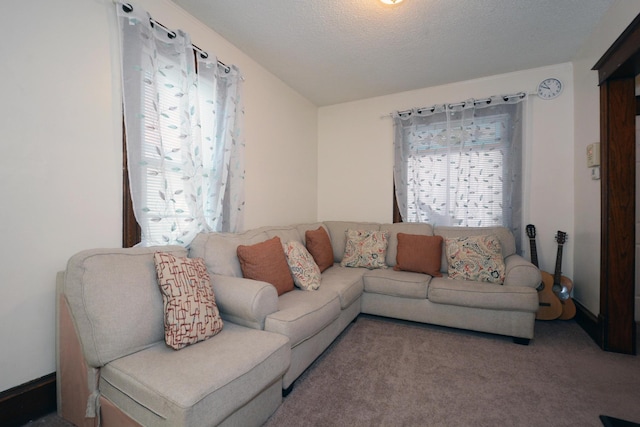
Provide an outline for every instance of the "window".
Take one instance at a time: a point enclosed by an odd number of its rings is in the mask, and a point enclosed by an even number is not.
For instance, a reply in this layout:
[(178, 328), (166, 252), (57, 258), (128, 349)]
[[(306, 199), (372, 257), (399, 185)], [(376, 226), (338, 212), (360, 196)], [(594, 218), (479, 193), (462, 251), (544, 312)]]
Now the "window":
[[(408, 160), (407, 170), (410, 178), (422, 184), (411, 188), (407, 195), (407, 222), (420, 222), (421, 218), (440, 223), (443, 217), (450, 216), (454, 225), (474, 225), (481, 224), (489, 226), (502, 224), (502, 207), (505, 202), (502, 184), (505, 180), (503, 164), (508, 147), (504, 146), (502, 130), (508, 127), (509, 116), (504, 115), (475, 120), (475, 129), (470, 125), (463, 126), (461, 121), (450, 122), (450, 133), (476, 133), (475, 137), (461, 147), (457, 143), (450, 146), (444, 141), (426, 142), (434, 135), (447, 135), (447, 122), (442, 122), (417, 126), (413, 133), (416, 143), (412, 145), (413, 150)], [(462, 188), (467, 191), (462, 195)], [(428, 167), (421, 166), (428, 163)]]
[[(194, 214), (186, 199), (185, 183), (186, 177), (183, 165), (189, 160), (184, 158), (188, 153), (189, 147), (183, 147), (183, 141), (194, 136), (191, 131), (185, 132), (185, 119), (179, 110), (185, 106), (175, 99), (184, 97), (186, 85), (196, 83), (187, 81), (174, 59), (161, 50), (144, 52), (148, 55), (154, 55), (160, 69), (146, 69), (139, 76), (145, 84), (140, 85), (140, 112), (138, 116), (140, 124), (136, 134), (128, 133), (137, 146), (133, 148), (136, 163), (130, 172), (126, 159), (128, 155), (126, 144), (124, 153), (127, 191), (124, 195), (126, 208), (123, 232), (123, 246), (128, 247), (138, 243), (143, 239), (139, 222), (145, 223), (146, 238), (156, 243), (184, 243), (180, 236), (187, 233), (179, 230), (181, 224), (194, 220)], [(134, 203), (126, 201), (131, 199), (131, 192), (135, 194), (138, 216), (135, 215)], [(195, 70), (195, 55), (185, 56), (192, 60), (188, 67)], [(135, 184), (129, 182), (129, 173), (133, 173)], [(171, 223), (168, 231), (174, 235), (167, 233), (167, 223)]]
[(128, 247), (140, 241), (142, 245), (188, 245), (197, 233), (204, 231), (238, 231), (242, 226), (244, 198), (244, 172), (242, 128), (241, 76), (236, 67), (229, 67), (203, 55), (195, 55), (189, 36), (181, 31), (170, 31), (151, 19), (147, 13), (127, 5), (116, 5), (121, 33), (124, 121), (126, 145), (123, 244)]
[(516, 234), (521, 224), (521, 147), (522, 143), (521, 106), (520, 98), (496, 99), (489, 101), (471, 101), (451, 106), (437, 106), (432, 108), (397, 113), (394, 120), (395, 130), (395, 152), (394, 183), (398, 210), (402, 220), (406, 222), (426, 222), (436, 225), (459, 226), (493, 226), (500, 225), (508, 227)]

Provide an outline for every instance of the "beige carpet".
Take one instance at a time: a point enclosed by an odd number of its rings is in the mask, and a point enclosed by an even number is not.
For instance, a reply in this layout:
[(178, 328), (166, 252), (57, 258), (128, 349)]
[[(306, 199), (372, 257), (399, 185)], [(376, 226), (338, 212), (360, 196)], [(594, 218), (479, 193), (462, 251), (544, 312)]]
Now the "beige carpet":
[(536, 322), (536, 337), (529, 346), (516, 345), (509, 338), (366, 316), (361, 316), (297, 381), (293, 390), (266, 425), (270, 427), (281, 426), (602, 426), (599, 414), (640, 423), (640, 358), (633, 356), (603, 352), (574, 321)]

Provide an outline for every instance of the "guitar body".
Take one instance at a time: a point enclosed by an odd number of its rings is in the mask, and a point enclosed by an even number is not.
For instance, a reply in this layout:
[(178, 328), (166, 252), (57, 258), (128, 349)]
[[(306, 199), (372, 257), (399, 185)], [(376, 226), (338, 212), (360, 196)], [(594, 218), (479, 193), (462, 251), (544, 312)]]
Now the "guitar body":
[(570, 296), (573, 286), (572, 281), (566, 277), (561, 275), (561, 269), (563, 246), (566, 240), (567, 234), (564, 232), (559, 230), (556, 236), (556, 240), (558, 244), (558, 249), (555, 273), (554, 278), (554, 282), (552, 286), (553, 291), (558, 295), (562, 305), (562, 314), (558, 317), (562, 320), (568, 320), (573, 318), (576, 313), (576, 308)]
[[(576, 314), (576, 308), (574, 303), (571, 297), (567, 298), (569, 299), (564, 300), (560, 300), (562, 309), (562, 313), (558, 318), (562, 320), (569, 320), (573, 318)], [(561, 285), (566, 286), (569, 291), (570, 292), (573, 287), (572, 281), (568, 278), (562, 275), (560, 281)]]
[(553, 320), (559, 318), (563, 312), (563, 305), (552, 289), (554, 282), (554, 276), (547, 272), (541, 270), (542, 279), (543, 281), (538, 289), (539, 303), (539, 307), (536, 316), (536, 320)]
[[(539, 307), (536, 313), (536, 320), (553, 320), (558, 318), (562, 313), (562, 305), (559, 299), (553, 290), (554, 280), (554, 276), (544, 271), (541, 271), (542, 281), (538, 287)], [(535, 241), (536, 233), (535, 225), (530, 224), (526, 226), (526, 231), (530, 241), (531, 257), (531, 261), (535, 266), (539, 268)]]

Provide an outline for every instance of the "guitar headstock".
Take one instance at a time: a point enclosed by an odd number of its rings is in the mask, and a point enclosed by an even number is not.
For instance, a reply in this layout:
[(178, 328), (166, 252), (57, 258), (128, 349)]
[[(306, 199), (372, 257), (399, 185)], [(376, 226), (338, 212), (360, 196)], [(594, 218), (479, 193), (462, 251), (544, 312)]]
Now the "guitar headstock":
[(557, 242), (559, 245), (563, 245), (566, 242), (567, 238), (567, 233), (558, 230), (555, 238)]
[(526, 227), (526, 231), (527, 235), (530, 239), (532, 239), (536, 237), (536, 230), (534, 225), (530, 224), (529, 223)]

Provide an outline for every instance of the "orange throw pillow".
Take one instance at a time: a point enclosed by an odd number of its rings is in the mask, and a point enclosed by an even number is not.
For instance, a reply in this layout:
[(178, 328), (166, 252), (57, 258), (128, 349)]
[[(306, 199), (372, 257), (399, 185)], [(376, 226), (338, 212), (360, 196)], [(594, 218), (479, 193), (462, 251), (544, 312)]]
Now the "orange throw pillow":
[(243, 277), (266, 282), (272, 284), (276, 289), (279, 296), (294, 289), (294, 284), (285, 255), (281, 241), (279, 237), (274, 238), (252, 245), (239, 245), (237, 248), (237, 255), (242, 269)]
[(320, 269), (321, 272), (332, 266), (334, 262), (333, 250), (329, 236), (325, 229), (321, 226), (316, 230), (309, 230), (305, 232), (306, 245), (307, 249)]
[(393, 270), (402, 270), (428, 274), (434, 277), (443, 277), (440, 272), (443, 236), (411, 235), (413, 234), (398, 233), (397, 236), (398, 241), (396, 263)]

